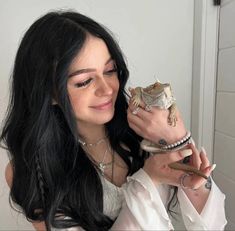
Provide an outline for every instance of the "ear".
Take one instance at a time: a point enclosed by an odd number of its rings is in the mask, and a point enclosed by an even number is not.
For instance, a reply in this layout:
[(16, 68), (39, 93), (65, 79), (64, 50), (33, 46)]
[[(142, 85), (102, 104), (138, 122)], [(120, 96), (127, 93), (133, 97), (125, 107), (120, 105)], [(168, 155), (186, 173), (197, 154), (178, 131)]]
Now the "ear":
[(10, 161), (7, 165), (5, 169), (5, 178), (7, 183), (10, 188), (11, 188), (13, 179), (13, 175), (12, 162)]

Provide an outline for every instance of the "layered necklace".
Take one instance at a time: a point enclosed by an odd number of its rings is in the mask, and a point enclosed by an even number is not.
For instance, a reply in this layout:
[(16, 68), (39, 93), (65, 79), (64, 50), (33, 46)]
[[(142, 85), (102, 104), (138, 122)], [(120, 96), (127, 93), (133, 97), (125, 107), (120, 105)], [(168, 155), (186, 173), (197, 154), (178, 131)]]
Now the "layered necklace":
[(97, 146), (102, 143), (106, 141), (105, 140), (108, 138), (106, 137), (99, 139), (97, 142), (93, 143), (88, 143), (80, 139), (78, 139), (78, 142), (83, 146), (91, 147), (96, 146)]
[[(105, 174), (105, 170), (111, 167), (112, 167), (112, 180), (113, 178), (113, 169), (114, 157), (114, 153), (111, 149), (109, 144), (107, 144), (107, 147), (105, 151), (104, 152), (103, 156), (102, 161), (99, 162), (94, 159), (92, 155), (87, 152), (87, 155), (90, 160), (99, 170), (100, 171), (102, 176), (106, 175)], [(91, 147), (95, 147), (99, 145), (104, 142), (108, 138), (106, 137), (99, 139), (97, 142), (93, 143), (88, 143), (84, 141), (79, 139), (78, 141), (82, 146), (87, 147), (88, 150)], [(108, 152), (110, 152), (112, 155), (112, 160), (109, 162), (105, 163), (105, 160)]]

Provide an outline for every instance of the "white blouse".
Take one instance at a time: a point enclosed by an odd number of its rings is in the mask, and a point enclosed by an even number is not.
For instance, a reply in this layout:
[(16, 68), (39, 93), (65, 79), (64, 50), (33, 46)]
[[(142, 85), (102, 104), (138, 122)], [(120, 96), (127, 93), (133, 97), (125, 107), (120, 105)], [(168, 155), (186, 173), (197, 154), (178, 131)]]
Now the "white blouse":
[[(127, 178), (127, 182), (122, 187), (125, 199), (123, 202), (122, 208), (117, 219), (111, 229), (112, 230), (173, 230), (174, 228), (168, 214), (165, 206), (169, 193), (169, 187), (165, 185), (160, 185), (156, 187), (146, 172), (142, 168), (130, 177)], [(184, 192), (180, 187), (177, 196), (178, 198), (184, 223), (187, 230), (223, 230), (227, 222), (225, 215), (224, 203), (225, 199), (225, 195), (223, 194), (212, 180), (212, 187), (209, 196), (201, 214), (197, 212)]]
[(101, 180), (103, 188), (103, 198), (104, 214), (108, 216), (112, 219), (116, 219), (122, 207), (122, 204), (124, 200), (124, 196), (123, 191), (121, 187), (118, 187), (107, 180), (102, 176), (100, 175)]
[[(103, 187), (104, 213), (112, 219), (117, 218), (110, 230), (112, 230), (159, 230), (174, 230), (171, 219), (168, 215), (166, 207), (169, 196), (169, 186), (163, 184), (156, 187), (146, 172), (142, 168), (134, 174), (128, 177), (126, 182), (121, 188), (114, 185), (103, 177), (101, 175), (101, 180)], [(212, 187), (209, 196), (201, 214), (197, 212), (184, 192), (180, 187), (177, 194), (184, 224), (187, 230), (224, 230), (227, 221), (225, 215), (225, 211), (224, 206), (225, 196), (216, 185), (212, 179)], [(84, 229), (77, 227), (73, 227), (65, 230), (72, 231), (79, 231)]]

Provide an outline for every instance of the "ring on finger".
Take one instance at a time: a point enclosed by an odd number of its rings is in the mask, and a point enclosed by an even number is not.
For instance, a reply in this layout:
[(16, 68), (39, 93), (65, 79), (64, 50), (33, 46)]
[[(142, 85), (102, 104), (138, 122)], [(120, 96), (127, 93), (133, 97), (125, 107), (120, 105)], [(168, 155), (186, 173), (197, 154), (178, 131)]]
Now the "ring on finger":
[(189, 189), (194, 191), (198, 190), (193, 188), (192, 188), (185, 186), (184, 180), (185, 182), (186, 177), (189, 177), (191, 175), (187, 173), (185, 173), (181, 175), (180, 180), (180, 186), (184, 189)]
[(139, 111), (139, 107), (136, 107), (132, 112), (133, 115), (137, 115), (138, 111)]

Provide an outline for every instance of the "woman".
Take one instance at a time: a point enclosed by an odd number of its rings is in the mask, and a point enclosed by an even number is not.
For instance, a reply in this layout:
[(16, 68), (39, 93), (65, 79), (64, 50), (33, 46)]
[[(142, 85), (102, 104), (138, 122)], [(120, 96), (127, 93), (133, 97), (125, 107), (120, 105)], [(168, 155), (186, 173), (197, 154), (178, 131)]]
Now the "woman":
[[(143, 101), (137, 113), (132, 102), (128, 105), (124, 88), (129, 74), (120, 49), (106, 29), (91, 19), (75, 12), (51, 12), (38, 19), (29, 29), (23, 38), (17, 53), (13, 72), (12, 95), (7, 119), (0, 138), (6, 144), (12, 159), (6, 169), (6, 177), (11, 189), (11, 199), (20, 206), (28, 219), (32, 221), (36, 229), (41, 230), (56, 228), (76, 227), (76, 230), (151, 230), (165, 230), (173, 229), (168, 213), (173, 209), (174, 201), (178, 197), (185, 225), (189, 229), (223, 229), (226, 223), (224, 212), (224, 196), (212, 180), (212, 187), (205, 187), (206, 180), (196, 175), (186, 175), (181, 171), (172, 169), (167, 165), (190, 156), (190, 164), (203, 172), (206, 176), (210, 175), (214, 167), (210, 165), (204, 151), (199, 152), (193, 144), (188, 145), (187, 149), (162, 155), (149, 156), (146, 152), (141, 151), (139, 143), (142, 137), (153, 142), (163, 139), (170, 144), (185, 138), (186, 130), (178, 111), (178, 126), (172, 127), (167, 124), (168, 111), (154, 108), (150, 111), (145, 111)], [(212, 209), (217, 212), (210, 214)], [(170, 196), (173, 188), (174, 194)]]

